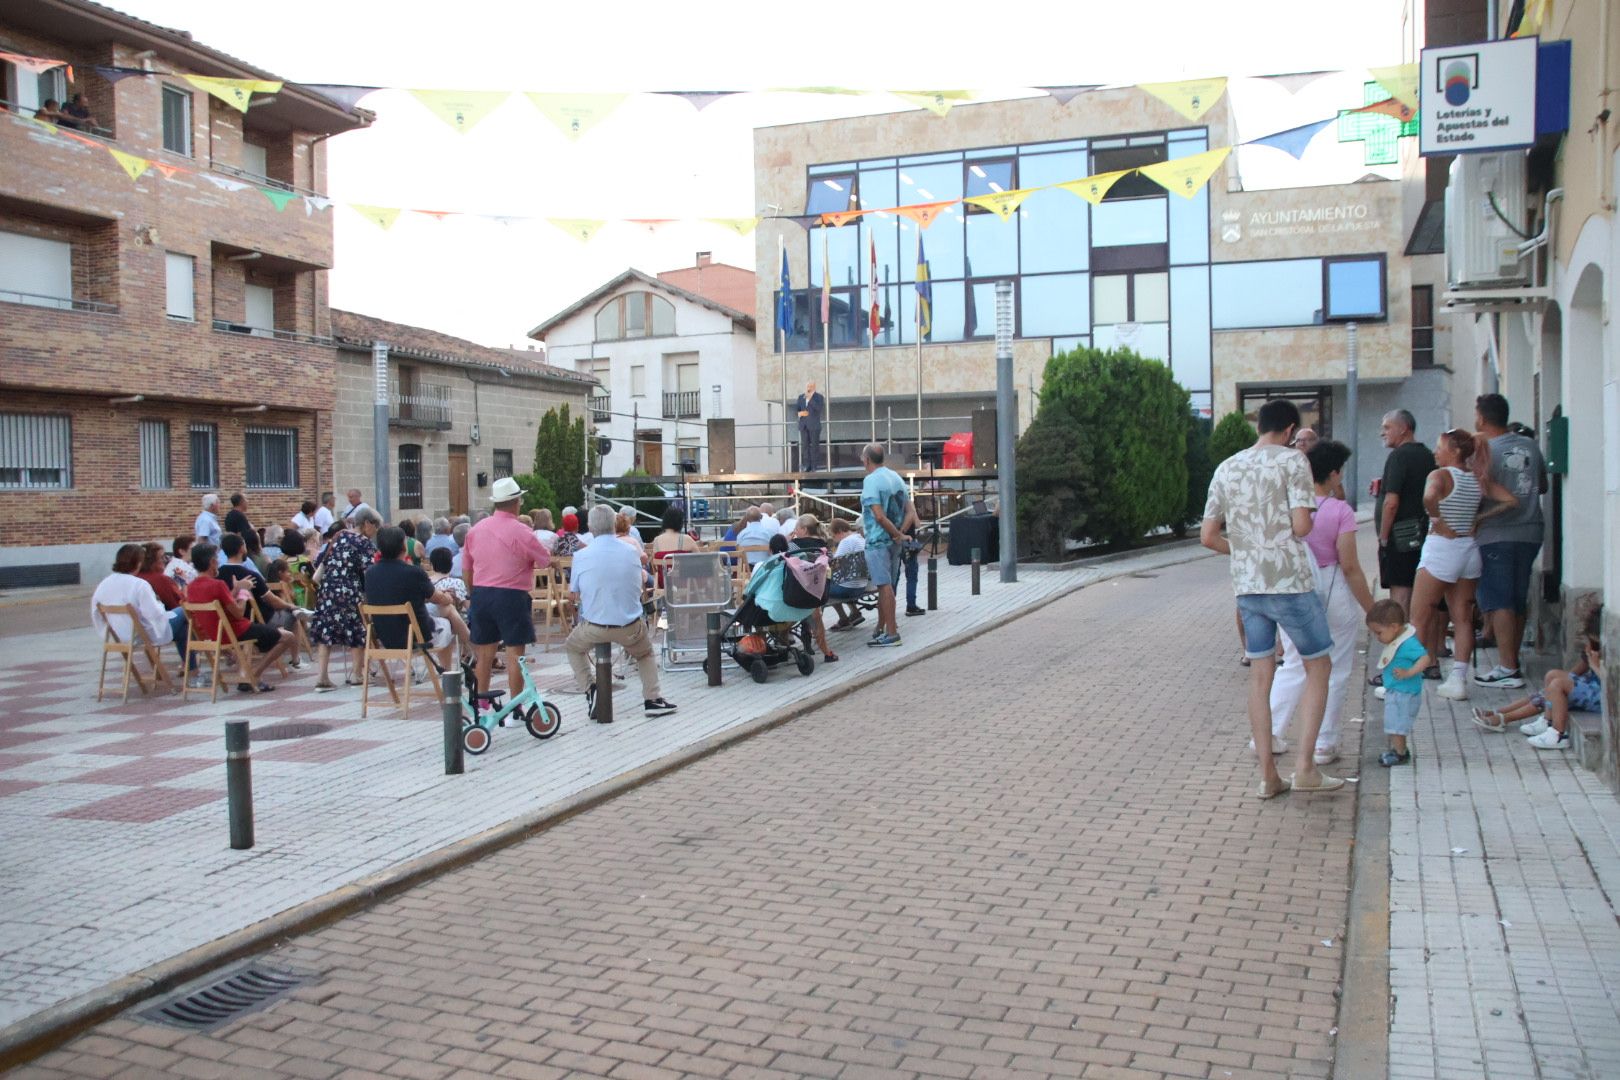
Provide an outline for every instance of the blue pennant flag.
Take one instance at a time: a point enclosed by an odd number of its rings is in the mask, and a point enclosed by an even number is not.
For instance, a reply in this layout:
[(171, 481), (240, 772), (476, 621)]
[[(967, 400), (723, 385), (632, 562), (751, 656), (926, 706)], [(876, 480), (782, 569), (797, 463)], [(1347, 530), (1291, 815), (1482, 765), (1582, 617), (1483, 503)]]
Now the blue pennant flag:
[(786, 335), (791, 335), (793, 330), (794, 306), (790, 278), (788, 257), (784, 246), (782, 250), (777, 317), (777, 330)]
[(1333, 121), (1333, 117), (1272, 134), (1268, 136), (1252, 140), (1242, 145), (1260, 145), (1282, 150), (1296, 159), (1301, 159), (1309, 143)]

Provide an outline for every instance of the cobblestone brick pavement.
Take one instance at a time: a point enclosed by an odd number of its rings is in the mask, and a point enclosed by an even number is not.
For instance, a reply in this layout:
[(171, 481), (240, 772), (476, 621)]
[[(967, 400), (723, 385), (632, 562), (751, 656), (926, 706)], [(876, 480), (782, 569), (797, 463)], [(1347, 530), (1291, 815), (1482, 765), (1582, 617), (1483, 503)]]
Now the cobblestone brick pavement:
[[(1254, 800), (1225, 562), (1209, 560), (1095, 586), (786, 725), (581, 814), (530, 840), (276, 950), (265, 961), (319, 974), (321, 981), (206, 1036), (119, 1018), (22, 1069), (23, 1076), (523, 1077), (1036, 1077), (1327, 1077), (1331, 1064), (1354, 807), (1353, 794)], [(1361, 725), (1349, 725), (1346, 751), (1353, 762)]]

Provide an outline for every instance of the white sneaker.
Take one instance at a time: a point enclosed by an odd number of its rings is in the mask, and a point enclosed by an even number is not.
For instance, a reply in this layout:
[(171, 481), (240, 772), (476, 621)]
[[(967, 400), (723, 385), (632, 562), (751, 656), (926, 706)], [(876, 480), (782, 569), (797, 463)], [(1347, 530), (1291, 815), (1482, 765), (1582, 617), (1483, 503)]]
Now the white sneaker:
[(1374, 688), (1374, 696), (1380, 700), (1384, 700), (1386, 696), (1386, 688), (1381, 685)]
[[(1271, 738), (1271, 753), (1274, 755), (1280, 755), (1288, 752), (1289, 746), (1285, 739), (1274, 735)], [(1251, 738), (1248, 743), (1248, 749), (1251, 754), (1255, 753), (1255, 741)]]
[(1537, 736), (1548, 730), (1550, 725), (1544, 713), (1522, 723), (1519, 729), (1520, 733), (1527, 737)]
[(1517, 689), (1525, 686), (1525, 681), (1520, 671), (1506, 668), (1500, 665), (1496, 665), (1488, 672), (1476, 673), (1473, 680), (1477, 685), (1506, 689)]
[(187, 679), (187, 686), (190, 688), (208, 688), (211, 684), (211, 676), (200, 673), (194, 674)]
[(1443, 681), (1436, 691), (1438, 696), (1453, 700), (1468, 700), (1468, 693), (1464, 670), (1461, 665), (1454, 665), (1449, 676)]
[(1313, 759), (1314, 763), (1319, 766), (1331, 763), (1338, 759), (1339, 753), (1336, 747), (1328, 746), (1315, 748)]
[(1528, 739), (1528, 744), (1537, 749), (1567, 749), (1571, 745), (1568, 733), (1561, 733), (1549, 726), (1546, 730)]

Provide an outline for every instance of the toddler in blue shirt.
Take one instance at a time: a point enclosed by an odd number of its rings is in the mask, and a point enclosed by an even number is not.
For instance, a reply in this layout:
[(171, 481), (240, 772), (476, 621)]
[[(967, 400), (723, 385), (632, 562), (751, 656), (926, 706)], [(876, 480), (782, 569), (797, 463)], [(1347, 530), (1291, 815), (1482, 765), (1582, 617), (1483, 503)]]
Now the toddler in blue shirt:
[(1389, 598), (1374, 603), (1366, 618), (1368, 628), (1383, 646), (1378, 665), (1383, 670), (1384, 702), (1384, 728), (1391, 747), (1379, 757), (1379, 763), (1386, 768), (1409, 763), (1410, 759), (1408, 741), (1421, 703), (1422, 673), (1432, 662), (1400, 604)]

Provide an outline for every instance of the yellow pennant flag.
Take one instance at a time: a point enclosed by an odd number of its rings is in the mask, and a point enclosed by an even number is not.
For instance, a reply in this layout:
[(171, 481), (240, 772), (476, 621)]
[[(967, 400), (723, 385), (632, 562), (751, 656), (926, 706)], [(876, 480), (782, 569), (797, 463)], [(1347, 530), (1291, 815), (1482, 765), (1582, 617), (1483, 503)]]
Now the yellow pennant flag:
[(1133, 170), (1123, 170), (1099, 174), (1073, 181), (1059, 183), (1055, 186), (1077, 195), (1094, 205), (1099, 205), (1112, 186)]
[(920, 107), (925, 108), (942, 117), (946, 115), (955, 104), (969, 100), (972, 96), (969, 90), (934, 90), (932, 91), (890, 91), (893, 95)]
[(588, 243), (605, 222), (600, 219), (580, 219), (546, 218), (549, 222), (558, 228), (584, 243)]
[(429, 90), (414, 89), (409, 92), (427, 108), (458, 132), (464, 133), (470, 130), (511, 95), (509, 91)]
[(1170, 191), (1189, 199), (1194, 197), (1231, 152), (1232, 147), (1221, 147), (1212, 150), (1182, 158), (1140, 167), (1139, 172)]
[(576, 140), (608, 115), (622, 103), (628, 95), (621, 93), (546, 93), (530, 92), (526, 95), (539, 111), (555, 124), (571, 140)]
[(1139, 88), (1159, 98), (1189, 120), (1197, 121), (1216, 104), (1224, 92), (1227, 82), (1225, 77), (1160, 83), (1138, 84)]
[(1017, 189), (963, 198), (963, 202), (975, 205), (995, 213), (1004, 221), (1008, 220), (1021, 203), (1040, 189)]
[(273, 94), (279, 92), (283, 85), (280, 81), (219, 78), (193, 75), (182, 75), (184, 79), (193, 86), (208, 93), (236, 109), (245, 113), (253, 93)]
[(753, 232), (761, 220), (759, 216), (743, 218), (706, 218), (701, 220), (724, 227), (733, 231), (740, 236), (745, 236)]
[(132, 181), (137, 181), (147, 170), (151, 164), (148, 159), (124, 152), (112, 147), (107, 147), (108, 151), (115, 159), (129, 176)]
[(392, 208), (350, 203), (348, 207), (385, 231), (391, 228), (399, 217), (401, 210), (397, 208)]
[(1392, 96), (1414, 112), (1419, 108), (1419, 88), (1420, 82), (1419, 65), (1415, 63), (1388, 66), (1367, 69), (1372, 78)]

